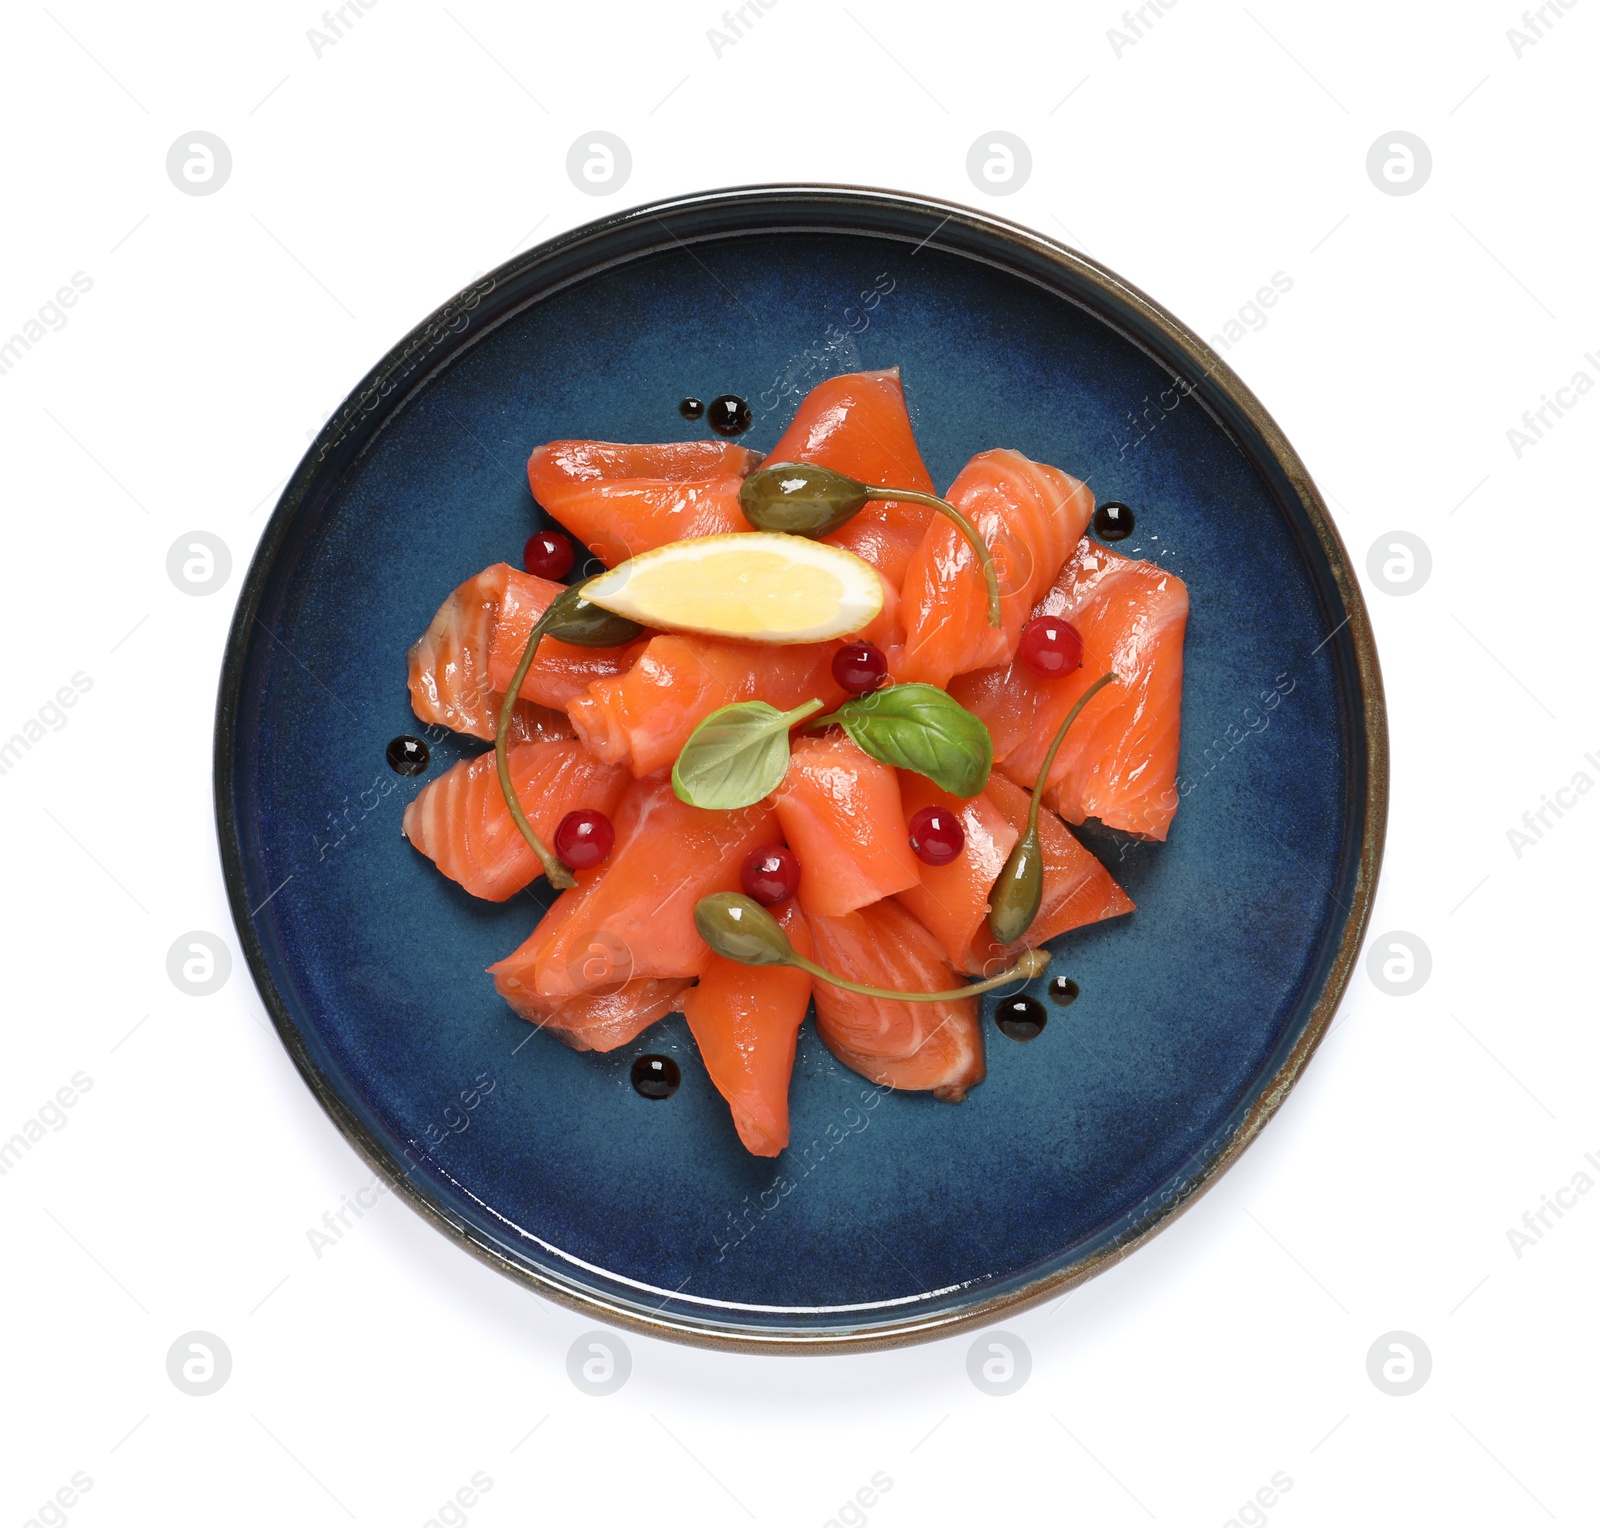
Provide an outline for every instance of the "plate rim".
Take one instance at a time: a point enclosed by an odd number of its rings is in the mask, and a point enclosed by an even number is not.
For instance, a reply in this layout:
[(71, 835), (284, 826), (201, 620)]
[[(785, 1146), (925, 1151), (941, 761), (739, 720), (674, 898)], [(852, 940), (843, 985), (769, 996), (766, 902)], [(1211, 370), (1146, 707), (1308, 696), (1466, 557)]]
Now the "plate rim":
[[(579, 1313), (643, 1335), (724, 1351), (815, 1354), (884, 1350), (970, 1331), (1064, 1294), (1130, 1255), (1186, 1211), (1236, 1162), (1282, 1105), (1331, 1025), (1364, 943), (1383, 856), (1389, 793), (1389, 749), (1385, 695), (1372, 625), (1350, 557), (1311, 475), (1279, 426), (1250, 389), (1206, 342), (1147, 294), (1087, 255), (1024, 226), (970, 206), (918, 194), (839, 184), (796, 182), (740, 186), (675, 196), (619, 210), (544, 241), (485, 273), (491, 288), (627, 227), (655, 221), (678, 243), (668, 218), (720, 209), (752, 215), (803, 202), (806, 216), (799, 226), (821, 232), (829, 208), (923, 216), (933, 225), (919, 250), (949, 225), (1019, 250), (1142, 320), (1231, 405), (1283, 475), (1311, 529), (1343, 608), (1354, 660), (1366, 746), (1360, 849), (1341, 935), (1299, 1035), (1227, 1136), (1160, 1206), (1122, 1234), (1060, 1268), (957, 1309), (874, 1324), (866, 1328), (781, 1331), (747, 1328), (719, 1319), (644, 1314), (575, 1281), (569, 1282), (509, 1258), (424, 1192), (354, 1112), (314, 1060), (275, 979), (249, 903), (244, 850), (231, 792), (236, 763), (234, 742), (253, 627), (288, 528), (325, 462), (358, 419), (392, 388), (397, 370), (414, 371), (413, 355), (469, 323), (485, 278), (459, 291), (410, 330), (376, 363), (331, 416), (288, 479), (253, 555), (230, 622), (219, 683), (213, 745), (213, 799), (219, 851), (230, 911), (253, 981), (283, 1045), (317, 1101), (359, 1156), (423, 1219), (498, 1273)], [(710, 238), (785, 231), (779, 223), (715, 229)], [(566, 277), (541, 296), (606, 267), (604, 259)], [(948, 253), (980, 259), (971, 249), (951, 248)], [(843, 231), (872, 232), (864, 223)]]

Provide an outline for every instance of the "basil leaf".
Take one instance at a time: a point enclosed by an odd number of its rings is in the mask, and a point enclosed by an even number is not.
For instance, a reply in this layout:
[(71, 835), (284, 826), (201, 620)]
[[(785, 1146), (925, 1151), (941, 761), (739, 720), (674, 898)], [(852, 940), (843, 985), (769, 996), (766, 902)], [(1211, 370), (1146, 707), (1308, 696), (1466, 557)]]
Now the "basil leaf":
[(761, 801), (783, 782), (790, 760), (789, 729), (796, 722), (822, 708), (821, 700), (813, 700), (785, 713), (763, 701), (752, 701), (726, 706), (707, 716), (692, 732), (673, 767), (672, 780), (675, 793), (683, 802), (706, 809), (734, 810)]
[(899, 683), (848, 702), (824, 720), (840, 724), (859, 748), (880, 762), (922, 774), (959, 798), (976, 796), (986, 783), (993, 760), (993, 741), (985, 724), (939, 688), (921, 683)]

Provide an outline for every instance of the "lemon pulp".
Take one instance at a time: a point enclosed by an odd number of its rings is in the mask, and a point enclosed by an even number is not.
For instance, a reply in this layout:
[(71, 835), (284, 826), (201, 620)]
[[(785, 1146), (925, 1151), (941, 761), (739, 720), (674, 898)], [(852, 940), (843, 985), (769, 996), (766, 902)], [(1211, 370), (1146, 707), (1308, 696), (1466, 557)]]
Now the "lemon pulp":
[(818, 641), (859, 631), (882, 611), (883, 585), (875, 569), (848, 551), (805, 538), (777, 533), (755, 532), (714, 536), (673, 543), (645, 552), (592, 581), (585, 594), (594, 603), (659, 630), (683, 630), (777, 644)]

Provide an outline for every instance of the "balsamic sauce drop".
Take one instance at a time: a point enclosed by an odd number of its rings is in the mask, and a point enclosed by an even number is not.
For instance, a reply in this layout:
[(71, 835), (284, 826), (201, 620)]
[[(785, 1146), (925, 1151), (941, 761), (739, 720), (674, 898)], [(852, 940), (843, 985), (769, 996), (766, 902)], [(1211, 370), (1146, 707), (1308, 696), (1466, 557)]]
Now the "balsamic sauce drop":
[(1099, 505), (1094, 512), (1092, 525), (1095, 535), (1101, 540), (1108, 543), (1123, 540), (1133, 533), (1134, 517), (1130, 506), (1117, 501), (1108, 501)]
[(635, 1090), (646, 1099), (659, 1100), (670, 1098), (678, 1089), (682, 1081), (678, 1064), (669, 1057), (658, 1055), (642, 1055), (632, 1063), (630, 1079)]
[(430, 760), (429, 748), (422, 740), (408, 735), (402, 735), (393, 739), (386, 748), (386, 761), (397, 774), (409, 777), (420, 775), (427, 770)]
[(1023, 1042), (1034, 1040), (1045, 1027), (1048, 1015), (1042, 1004), (1032, 997), (1019, 995), (1002, 1000), (996, 1007), (995, 1018), (999, 1029), (1011, 1039)]
[(747, 431), (752, 422), (752, 412), (747, 402), (736, 395), (726, 394), (713, 399), (708, 409), (708, 421), (713, 431), (725, 437), (737, 436)]
[(1081, 993), (1077, 983), (1065, 975), (1052, 978), (1047, 989), (1052, 1002), (1058, 1007), (1066, 1007), (1073, 1003)]

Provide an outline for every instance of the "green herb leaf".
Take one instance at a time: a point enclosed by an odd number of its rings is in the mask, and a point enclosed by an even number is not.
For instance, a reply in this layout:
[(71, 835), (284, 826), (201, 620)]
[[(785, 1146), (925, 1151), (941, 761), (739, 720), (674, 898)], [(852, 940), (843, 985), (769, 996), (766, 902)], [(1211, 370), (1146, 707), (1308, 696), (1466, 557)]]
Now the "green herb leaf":
[(850, 701), (829, 716), (812, 724), (839, 723), (861, 750), (882, 763), (920, 773), (960, 798), (974, 797), (986, 783), (993, 760), (993, 742), (985, 724), (939, 688), (921, 683), (900, 683)]
[(822, 708), (821, 700), (813, 700), (785, 713), (763, 701), (749, 701), (721, 708), (704, 719), (691, 734), (674, 765), (672, 780), (675, 794), (686, 803), (708, 809), (732, 810), (755, 804), (776, 789), (784, 779), (790, 761), (789, 728)]

